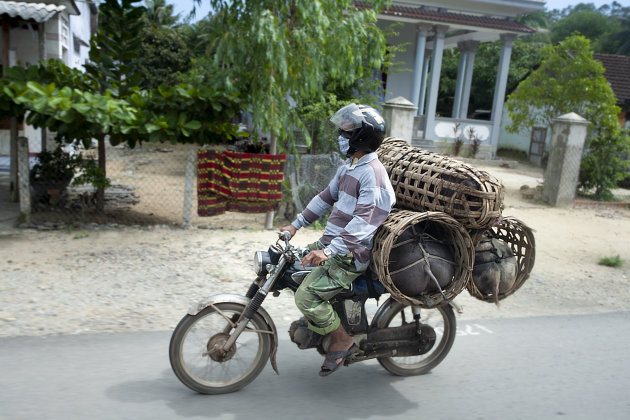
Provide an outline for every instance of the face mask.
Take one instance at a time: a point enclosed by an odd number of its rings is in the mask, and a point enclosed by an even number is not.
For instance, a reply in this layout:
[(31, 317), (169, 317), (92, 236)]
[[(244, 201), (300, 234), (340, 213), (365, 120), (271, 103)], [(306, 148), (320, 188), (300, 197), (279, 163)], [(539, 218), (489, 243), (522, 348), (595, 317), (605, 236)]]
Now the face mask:
[(349, 143), (349, 139), (342, 136), (338, 136), (338, 142), (340, 150), (343, 156), (346, 156), (350, 146)]

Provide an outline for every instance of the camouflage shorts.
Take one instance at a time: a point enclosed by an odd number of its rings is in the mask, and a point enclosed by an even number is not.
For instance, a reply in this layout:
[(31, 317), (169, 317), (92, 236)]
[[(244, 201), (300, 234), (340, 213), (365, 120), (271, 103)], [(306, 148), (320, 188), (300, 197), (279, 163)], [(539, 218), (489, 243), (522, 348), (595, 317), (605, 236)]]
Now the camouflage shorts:
[[(295, 295), (295, 302), (298, 308), (309, 322), (308, 328), (324, 336), (339, 326), (340, 320), (329, 301), (337, 294), (343, 290), (349, 288), (351, 284), (365, 270), (357, 271), (352, 256), (337, 256), (326, 261), (322, 266), (317, 267), (306, 276)], [(319, 243), (309, 245), (309, 249), (323, 249)]]

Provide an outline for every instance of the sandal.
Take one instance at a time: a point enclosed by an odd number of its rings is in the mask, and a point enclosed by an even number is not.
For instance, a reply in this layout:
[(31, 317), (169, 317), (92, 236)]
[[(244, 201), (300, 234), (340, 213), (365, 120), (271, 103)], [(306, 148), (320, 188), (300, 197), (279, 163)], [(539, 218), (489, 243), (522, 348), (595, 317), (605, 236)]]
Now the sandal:
[[(356, 343), (354, 344), (347, 350), (343, 351), (336, 351), (327, 353), (325, 357), (324, 362), (319, 373), (320, 376), (328, 376), (334, 372), (345, 362), (346, 358), (353, 354), (357, 349)], [(337, 359), (341, 359), (340, 363), (336, 363)]]

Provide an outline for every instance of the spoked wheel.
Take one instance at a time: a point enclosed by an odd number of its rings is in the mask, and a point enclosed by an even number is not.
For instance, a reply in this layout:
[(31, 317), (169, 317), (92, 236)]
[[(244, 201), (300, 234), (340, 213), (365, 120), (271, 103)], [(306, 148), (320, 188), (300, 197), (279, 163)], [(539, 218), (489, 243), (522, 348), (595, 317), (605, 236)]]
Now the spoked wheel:
[[(428, 372), (440, 363), (446, 356), (452, 347), (456, 333), (456, 320), (452, 308), (448, 305), (443, 305), (432, 309), (421, 309), (421, 323), (430, 325), (435, 330), (437, 337), (435, 343), (429, 352), (418, 356), (400, 357), (388, 357), (378, 358), (379, 363), (388, 371), (394, 375), (403, 376), (420, 375)], [(415, 322), (411, 308), (400, 303), (392, 301), (389, 307), (374, 322), (378, 328), (399, 326)]]
[(251, 382), (263, 369), (269, 357), (271, 346), (271, 337), (266, 324), (262, 317), (257, 314), (250, 321), (247, 328), (240, 335), (234, 344), (226, 351), (222, 348), (229, 338), (233, 326), (239, 318), (244, 309), (243, 305), (232, 303), (218, 303), (193, 316), (186, 315), (180, 322), (174, 331), (170, 341), (169, 353), (172, 369), (181, 382), (193, 390), (205, 394), (219, 394), (237, 391)]

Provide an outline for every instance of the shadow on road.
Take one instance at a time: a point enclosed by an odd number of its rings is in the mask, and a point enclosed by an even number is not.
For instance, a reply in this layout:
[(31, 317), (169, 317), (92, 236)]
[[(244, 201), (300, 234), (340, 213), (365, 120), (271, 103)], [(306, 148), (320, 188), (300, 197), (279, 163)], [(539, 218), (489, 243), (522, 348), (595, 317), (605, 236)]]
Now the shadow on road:
[[(121, 382), (105, 390), (107, 397), (125, 403), (141, 404), (160, 401), (172, 409), (177, 416), (186, 418), (218, 416), (237, 419), (262, 418), (304, 419), (309, 418), (333, 418), (364, 419), (374, 415), (386, 417), (418, 411), (419, 401), (410, 401), (395, 388), (393, 384), (405, 379), (390, 375), (375, 362), (353, 365), (342, 369), (330, 377), (322, 378), (317, 373), (322, 360), (314, 351), (308, 352), (286, 349), (293, 343), (282, 343), (285, 348), (278, 356), (281, 372), (278, 376), (267, 366), (261, 375), (246, 387), (235, 393), (219, 395), (202, 395), (190, 390), (180, 383), (170, 369), (164, 370), (159, 379)], [(289, 361), (292, 356), (297, 356), (297, 360)]]

